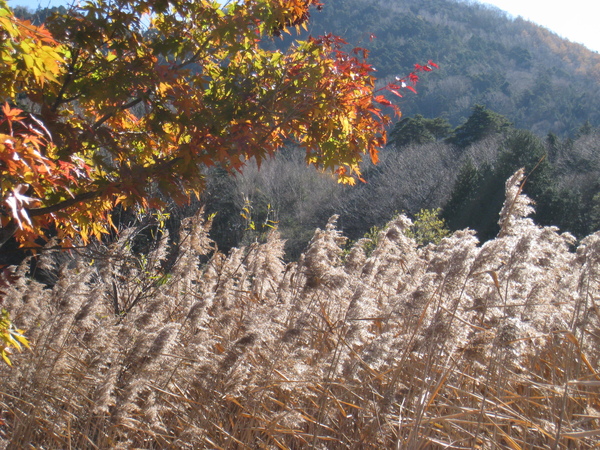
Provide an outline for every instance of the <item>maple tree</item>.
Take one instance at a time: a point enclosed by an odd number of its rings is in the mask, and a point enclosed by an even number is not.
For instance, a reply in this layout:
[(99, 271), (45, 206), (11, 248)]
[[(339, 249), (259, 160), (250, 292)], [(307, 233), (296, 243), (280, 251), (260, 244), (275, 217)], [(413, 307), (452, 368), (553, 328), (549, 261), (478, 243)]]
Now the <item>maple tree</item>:
[(389, 107), (399, 113), (384, 92), (400, 95), (399, 89), (412, 89), (420, 71), (429, 71), (435, 64), (415, 65), (415, 73), (377, 90), (372, 67), (366, 61), (367, 51), (347, 48), (342, 38), (330, 35), (296, 41), (285, 51), (268, 49), (263, 40), (306, 27), (310, 7), (324, 7), (318, 0), (255, 0), (220, 2), (204, 0), (92, 0), (50, 20), (42, 27), (15, 18), (4, 0), (0, 0), (0, 222), (0, 246), (14, 236), (21, 245), (35, 246), (39, 237), (50, 231), (64, 242), (76, 236), (84, 243), (107, 232), (113, 226), (110, 213), (117, 206), (151, 208), (164, 206), (160, 198), (171, 198), (180, 203), (203, 190), (202, 168), (217, 164), (229, 171), (240, 171), (249, 157), (261, 162), (288, 142), (294, 142), (306, 151), (306, 162), (336, 174), (340, 182), (351, 183), (360, 178), (359, 162), (366, 153), (376, 163), (378, 148), (384, 145), (389, 118), (381, 109)]

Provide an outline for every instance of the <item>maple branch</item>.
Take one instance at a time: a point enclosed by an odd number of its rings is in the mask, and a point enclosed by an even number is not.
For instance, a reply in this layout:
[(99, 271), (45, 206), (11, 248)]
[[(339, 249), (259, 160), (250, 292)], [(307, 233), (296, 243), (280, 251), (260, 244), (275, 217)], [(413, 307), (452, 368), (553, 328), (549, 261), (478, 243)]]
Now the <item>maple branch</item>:
[(210, 41), (209, 39), (205, 39), (204, 43), (200, 46), (193, 56), (186, 61), (183, 61), (179, 64), (175, 66), (174, 67), (175, 70), (179, 70), (190, 64), (196, 63), (200, 60), (200, 56), (208, 47)]
[[(102, 190), (97, 190), (95, 191), (85, 192), (63, 201), (46, 207), (26, 209), (27, 213), (30, 217), (35, 217), (59, 211), (81, 202), (94, 199), (102, 194)], [(153, 175), (161, 171), (169, 169), (176, 163), (182, 159), (182, 157), (175, 157), (173, 159), (150, 166), (146, 170), (149, 176)], [(118, 183), (112, 186), (117, 188), (122, 183)]]
[(76, 195), (75, 197), (68, 199), (50, 206), (38, 208), (26, 209), (27, 213), (30, 217), (34, 217), (43, 215), (48, 214), (59, 211), (75, 204), (98, 197), (102, 191), (93, 191)]
[(70, 100), (64, 100), (64, 96), (69, 85), (73, 81), (73, 77), (75, 69), (75, 66), (79, 57), (80, 49), (76, 48), (73, 52), (72, 58), (68, 68), (68, 71), (65, 77), (58, 93), (56, 99), (51, 108), (54, 113), (61, 104), (66, 102)]
[(138, 97), (127, 103), (116, 108), (112, 112), (107, 113), (92, 125), (92, 130), (96, 130), (104, 123), (112, 117), (118, 111), (124, 111), (142, 102), (144, 97)]

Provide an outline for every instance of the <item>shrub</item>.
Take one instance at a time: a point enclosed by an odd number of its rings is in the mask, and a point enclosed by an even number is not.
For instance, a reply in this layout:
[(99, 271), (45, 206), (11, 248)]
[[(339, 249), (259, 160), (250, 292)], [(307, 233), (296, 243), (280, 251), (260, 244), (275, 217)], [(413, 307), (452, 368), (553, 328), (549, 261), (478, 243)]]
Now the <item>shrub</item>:
[(444, 219), (440, 218), (441, 208), (435, 209), (421, 209), (415, 216), (414, 222), (407, 234), (410, 237), (416, 240), (417, 244), (422, 245), (426, 245), (430, 243), (439, 244), (442, 239), (450, 235), (451, 233), (447, 227)]

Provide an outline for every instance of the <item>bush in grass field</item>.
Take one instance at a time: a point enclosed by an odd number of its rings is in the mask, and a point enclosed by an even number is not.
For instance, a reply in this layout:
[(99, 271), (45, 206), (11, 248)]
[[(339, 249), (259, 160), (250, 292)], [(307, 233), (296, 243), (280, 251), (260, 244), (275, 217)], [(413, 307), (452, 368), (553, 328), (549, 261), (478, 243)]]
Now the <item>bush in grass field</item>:
[(594, 448), (600, 428), (599, 378), (600, 356), (598, 299), (600, 262), (600, 235), (589, 235), (576, 246), (571, 236), (536, 224), (526, 216), (532, 212), (529, 199), (521, 193), (522, 171), (508, 179), (499, 235), (481, 246), (470, 230), (459, 231), (425, 247), (409, 237), (412, 221), (400, 215), (380, 231), (376, 246), (367, 258), (361, 240), (344, 254), (344, 239), (332, 219), (324, 229), (318, 229), (298, 262), (283, 264), (283, 243), (274, 229), (265, 241), (220, 254), (207, 237), (210, 226), (200, 215), (186, 220), (176, 247), (167, 235), (158, 236), (144, 258), (132, 251), (135, 229), (123, 233), (115, 242), (83, 251), (57, 267), (51, 252), (45, 252), (40, 265), (57, 276), (51, 288), (24, 276), (25, 266), (16, 269), (17, 280), (7, 290), (5, 305), (28, 331), (34, 351), (15, 354), (13, 367), (0, 366), (0, 442), (10, 448), (563, 448)]

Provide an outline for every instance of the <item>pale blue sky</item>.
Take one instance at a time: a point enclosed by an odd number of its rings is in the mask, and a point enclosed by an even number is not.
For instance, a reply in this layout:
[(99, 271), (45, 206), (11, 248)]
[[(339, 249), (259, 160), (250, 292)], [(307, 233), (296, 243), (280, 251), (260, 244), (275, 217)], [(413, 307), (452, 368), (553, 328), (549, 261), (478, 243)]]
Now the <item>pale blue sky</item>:
[[(519, 16), (543, 26), (574, 42), (582, 43), (592, 50), (600, 52), (600, 0), (571, 0), (567, 1), (553, 0), (482, 0), (478, 2), (493, 5), (507, 12), (513, 16)], [(7, 0), (11, 6), (21, 5), (36, 9), (38, 5), (42, 7), (53, 6), (68, 3), (68, 0)]]
[(12, 7), (17, 6), (25, 6), (31, 9), (35, 10), (39, 6), (43, 7), (41, 8), (47, 7), (65, 5), (69, 2), (62, 0), (8, 0), (8, 4)]

